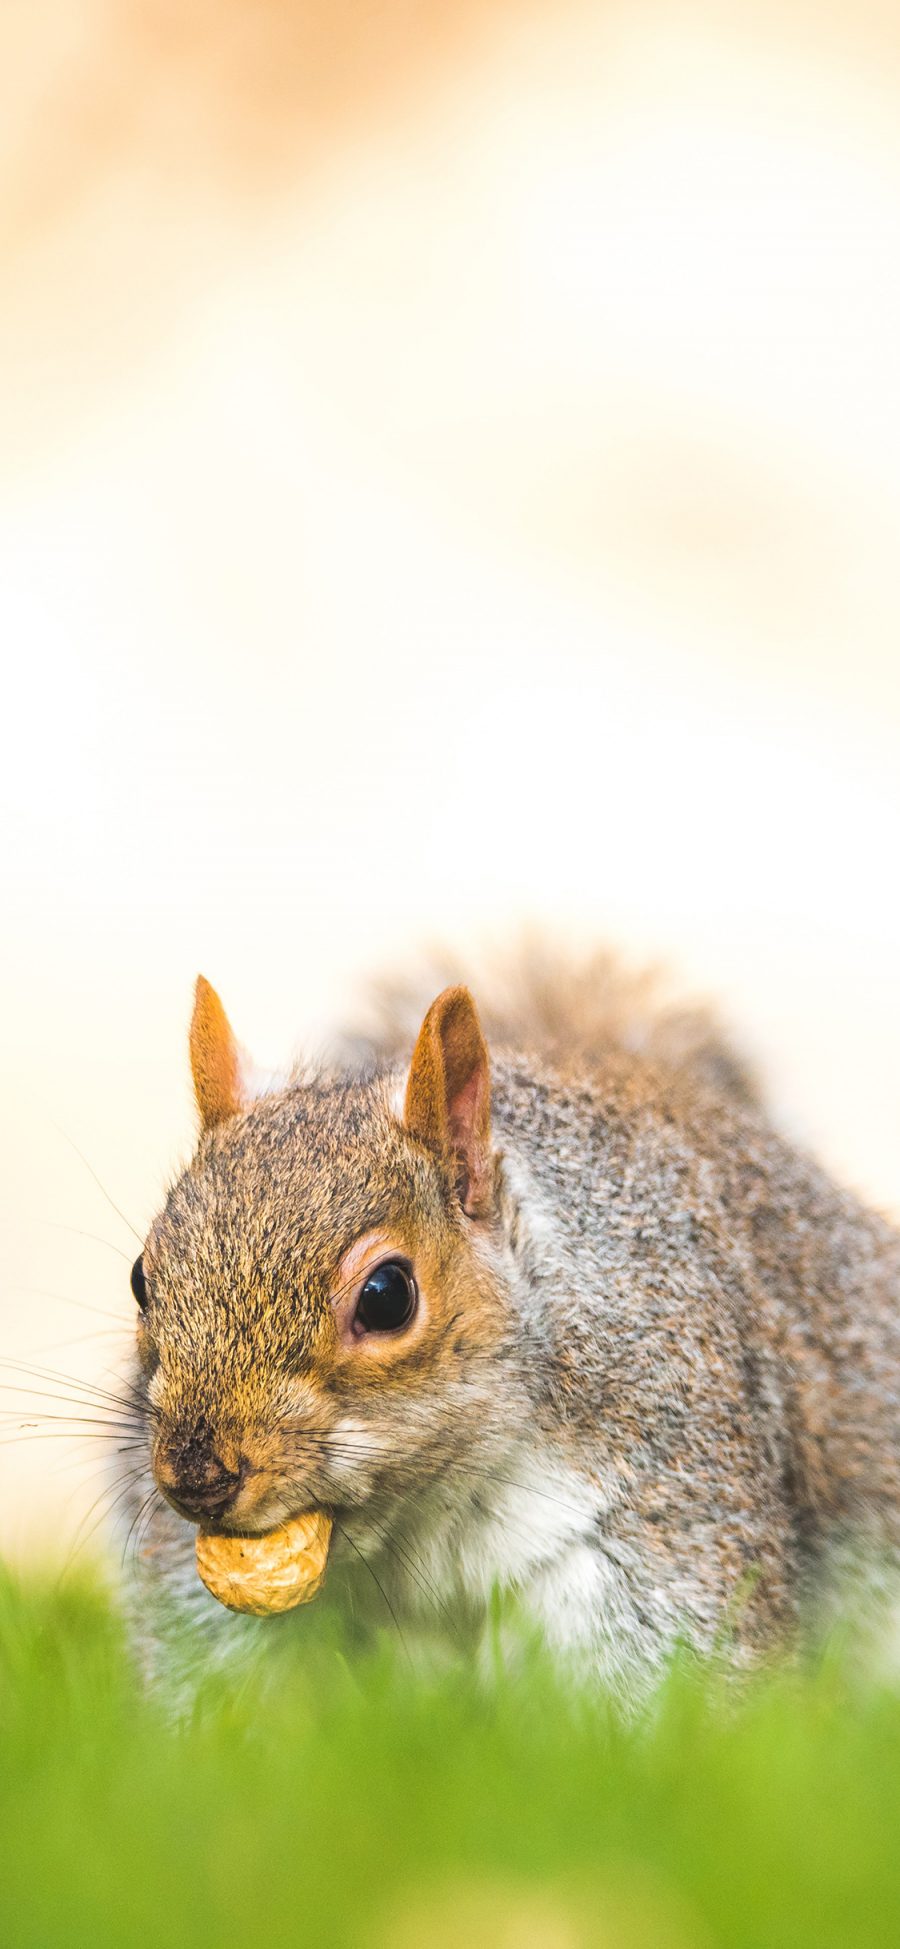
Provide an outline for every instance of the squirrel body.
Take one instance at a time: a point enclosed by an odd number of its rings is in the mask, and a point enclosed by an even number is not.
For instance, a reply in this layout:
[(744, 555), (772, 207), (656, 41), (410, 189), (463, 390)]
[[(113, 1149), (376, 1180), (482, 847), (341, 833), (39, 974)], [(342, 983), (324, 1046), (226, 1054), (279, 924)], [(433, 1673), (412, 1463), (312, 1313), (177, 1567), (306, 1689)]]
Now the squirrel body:
[(455, 983), (432, 1004), (413, 1042), (400, 996), (372, 1039), (348, 1044), (344, 1062), (254, 1099), (242, 1087), (240, 1055), (214, 991), (199, 983), (190, 1048), (203, 1129), (196, 1158), (174, 1186), (142, 1253), (138, 1364), (134, 1379), (148, 1463), (129, 1500), (135, 1509), (154, 1484), (163, 1493), (132, 1563), (132, 1612), (151, 1665), (163, 1643), (192, 1647), (196, 1663), (224, 1655), (245, 1627), (211, 1600), (194, 1577), (192, 1520), (254, 1533), (316, 1505), (335, 1515), (331, 1589), (407, 1627), (486, 1618), (494, 1589), (510, 1589), (554, 1654), (637, 1696), (681, 1641), (705, 1654), (724, 1639), (739, 1666), (791, 1637), (837, 1554), (848, 1545), (890, 1559), (900, 1541), (900, 1237), (775, 1130), (739, 1063), (700, 1017), (668, 1014), (616, 984), (604, 960), (585, 970), (523, 965), (484, 1014), (491, 1054), (469, 991)]

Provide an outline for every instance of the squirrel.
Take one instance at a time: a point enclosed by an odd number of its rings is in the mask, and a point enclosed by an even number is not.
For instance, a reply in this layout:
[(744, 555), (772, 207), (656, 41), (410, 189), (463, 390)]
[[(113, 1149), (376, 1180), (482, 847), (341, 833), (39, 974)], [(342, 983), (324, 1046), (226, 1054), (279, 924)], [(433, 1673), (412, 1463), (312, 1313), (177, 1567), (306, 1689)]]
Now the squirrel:
[(218, 995), (198, 978), (189, 1051), (202, 1132), (194, 1159), (172, 1187), (131, 1275), (139, 1312), (132, 1389), (140, 1459), (123, 1503), (142, 1540), (130, 1551), (130, 1608), (148, 1668), (159, 1669), (167, 1647), (200, 1670), (258, 1625), (221, 1609), (194, 1574), (194, 1527), (254, 1537), (306, 1510), (327, 1511), (335, 1526), (327, 1583), (338, 1600), (409, 1631), (460, 1618), (487, 1627), (494, 1590), (509, 1591), (553, 1658), (638, 1699), (681, 1644), (704, 1656), (724, 1645), (737, 1669), (794, 1640), (842, 1551), (861, 1548), (883, 1563), (900, 1543), (900, 1235), (777, 1131), (743, 1065), (703, 1016), (661, 1010), (640, 984), (629, 991), (602, 956), (579, 970), (530, 953), (479, 1010), (468, 986), (455, 978), (423, 1012), (414, 990), (390, 995), (374, 1033), (347, 1041), (338, 1060), (255, 1093)]

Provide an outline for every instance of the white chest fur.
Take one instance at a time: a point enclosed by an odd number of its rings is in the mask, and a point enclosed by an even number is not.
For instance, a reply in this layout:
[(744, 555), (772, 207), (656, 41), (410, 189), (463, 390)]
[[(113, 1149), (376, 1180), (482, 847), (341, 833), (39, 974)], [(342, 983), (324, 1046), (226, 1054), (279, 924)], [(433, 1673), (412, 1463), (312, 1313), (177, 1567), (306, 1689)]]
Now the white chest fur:
[(634, 1565), (618, 1561), (618, 1552), (605, 1545), (602, 1527), (604, 1500), (602, 1490), (551, 1456), (533, 1448), (508, 1456), (459, 1499), (448, 1484), (432, 1492), (425, 1503), (408, 1507), (403, 1522), (392, 1526), (389, 1538), (360, 1533), (357, 1545), (373, 1565), (406, 1629), (411, 1622), (438, 1629), (458, 1612), (487, 1615), (494, 1591), (511, 1593), (548, 1648), (566, 1663), (628, 1688), (637, 1668), (653, 1664), (669, 1634), (660, 1618), (651, 1621), (635, 1598)]
[(456, 1481), (437, 1484), (421, 1502), (409, 1502), (399, 1523), (392, 1524), (390, 1537), (360, 1536), (358, 1541), (370, 1561), (376, 1555), (406, 1613), (434, 1623), (436, 1612), (459, 1606), (475, 1613), (488, 1605), (495, 1590), (517, 1593), (527, 1604), (558, 1581), (561, 1568), (577, 1554), (590, 1561), (603, 1498), (596, 1487), (552, 1458), (521, 1450), (506, 1457), (474, 1481), (467, 1479), (462, 1494)]

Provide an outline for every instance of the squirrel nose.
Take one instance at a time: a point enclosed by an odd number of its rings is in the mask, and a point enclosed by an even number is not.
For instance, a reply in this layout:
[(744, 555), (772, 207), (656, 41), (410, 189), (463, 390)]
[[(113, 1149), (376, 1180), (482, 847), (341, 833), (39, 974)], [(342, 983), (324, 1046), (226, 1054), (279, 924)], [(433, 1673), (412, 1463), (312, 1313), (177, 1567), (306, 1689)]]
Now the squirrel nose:
[(243, 1457), (236, 1468), (229, 1468), (215, 1452), (196, 1440), (190, 1440), (173, 1453), (157, 1457), (156, 1473), (160, 1486), (186, 1514), (200, 1518), (221, 1516), (235, 1496), (244, 1478), (246, 1467)]

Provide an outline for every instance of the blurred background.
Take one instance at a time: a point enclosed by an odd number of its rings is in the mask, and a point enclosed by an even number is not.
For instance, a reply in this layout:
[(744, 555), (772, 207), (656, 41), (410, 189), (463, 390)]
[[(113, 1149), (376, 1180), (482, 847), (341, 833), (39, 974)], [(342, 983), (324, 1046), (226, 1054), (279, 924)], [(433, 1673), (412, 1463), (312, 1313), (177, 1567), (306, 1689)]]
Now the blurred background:
[[(535, 921), (565, 941), (618, 943), (631, 961), (662, 960), (683, 988), (715, 1000), (762, 1071), (782, 1121), (871, 1199), (900, 1208), (900, 916), (895, 875), (900, 839), (900, 16), (888, 0), (715, 0), (429, 0), (13, 0), (0, 23), (0, 641), (3, 653), (0, 1352), (74, 1374), (103, 1375), (119, 1355), (135, 1239), (92, 1175), (140, 1235), (193, 1136), (185, 1035), (195, 971), (217, 983), (241, 1038), (273, 1066), (322, 1035), (366, 977), (436, 939), (483, 944)], [(7, 1442), (0, 1449), (0, 1546), (14, 1554), (88, 1538), (99, 1460), (68, 1441)]]

